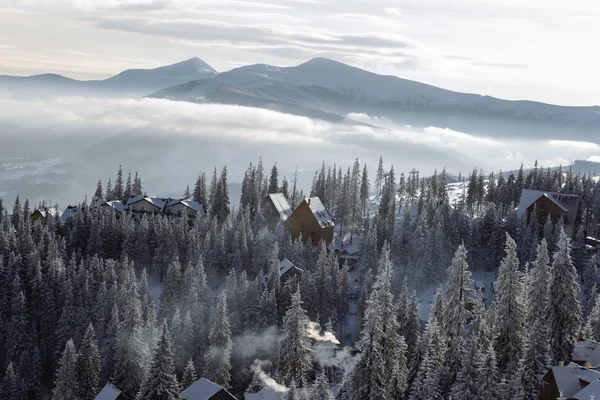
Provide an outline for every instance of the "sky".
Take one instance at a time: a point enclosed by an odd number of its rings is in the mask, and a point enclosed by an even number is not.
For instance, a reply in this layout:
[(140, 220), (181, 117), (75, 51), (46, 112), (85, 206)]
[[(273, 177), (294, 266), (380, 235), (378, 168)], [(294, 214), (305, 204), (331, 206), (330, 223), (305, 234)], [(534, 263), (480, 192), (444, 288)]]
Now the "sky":
[(600, 2), (593, 0), (414, 0), (57, 0), (0, 0), (0, 74), (23, 75), (52, 72), (80, 79), (99, 79), (108, 77), (128, 68), (151, 68), (198, 56), (219, 71), (225, 71), (245, 64), (264, 63), (282, 66), (296, 65), (315, 57), (327, 57), (378, 73), (395, 75), (459, 91), (486, 94), (508, 99), (529, 99), (564, 105), (585, 105), (600, 104), (600, 80), (596, 78), (600, 67), (597, 39), (600, 35)]

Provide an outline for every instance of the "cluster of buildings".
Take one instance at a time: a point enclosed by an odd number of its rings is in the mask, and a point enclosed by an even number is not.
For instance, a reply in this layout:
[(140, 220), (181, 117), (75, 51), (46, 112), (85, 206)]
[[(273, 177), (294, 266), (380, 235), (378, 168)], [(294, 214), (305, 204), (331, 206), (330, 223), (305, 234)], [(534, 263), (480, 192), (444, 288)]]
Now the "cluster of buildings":
[[(184, 400), (238, 400), (224, 388), (213, 382), (204, 378), (200, 378), (195, 382), (180, 393), (180, 398)], [(97, 395), (94, 400), (124, 400), (124, 396), (120, 390), (108, 382)]]
[(580, 338), (575, 345), (572, 362), (568, 364), (560, 363), (556, 366), (552, 366), (544, 378), (545, 385), (538, 399), (543, 400), (569, 399), (578, 400), (600, 399), (600, 343), (588, 339)]
[[(122, 215), (130, 213), (137, 217), (144, 215), (187, 216), (188, 218), (205, 217), (207, 212), (205, 205), (201, 202), (196, 201), (192, 199), (181, 199), (161, 198), (153, 196), (131, 196), (125, 204), (119, 200), (114, 200), (108, 201), (102, 198), (94, 198), (90, 203), (90, 209), (105, 209), (113, 211), (118, 215)], [(48, 215), (52, 217), (58, 215), (63, 222), (67, 222), (71, 218), (75, 217), (79, 210), (78, 206), (69, 205), (62, 211), (52, 207), (47, 207), (35, 210), (31, 215), (31, 222), (42, 222)]]

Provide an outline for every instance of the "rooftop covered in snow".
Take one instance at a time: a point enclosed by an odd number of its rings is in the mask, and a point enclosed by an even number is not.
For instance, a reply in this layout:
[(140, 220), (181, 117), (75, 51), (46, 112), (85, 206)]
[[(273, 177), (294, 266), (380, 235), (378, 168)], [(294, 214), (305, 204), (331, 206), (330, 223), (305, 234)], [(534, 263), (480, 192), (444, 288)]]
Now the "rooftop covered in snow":
[(121, 394), (121, 391), (109, 383), (107, 383), (100, 392), (95, 398), (95, 400), (114, 400), (118, 399)]
[(185, 400), (209, 400), (218, 394), (220, 395), (219, 400), (226, 398), (230, 398), (234, 400), (236, 399), (221, 386), (211, 381), (204, 378), (201, 378), (195, 382), (187, 388), (180, 393), (180, 397)]
[(319, 197), (313, 197), (312, 198), (308, 198), (304, 200), (307, 204), (315, 217), (321, 228), (333, 227), (334, 223), (329, 213), (323, 204)]
[(277, 391), (273, 389), (268, 387), (263, 387), (259, 392), (255, 393), (244, 393), (244, 400), (282, 400), (286, 392)]

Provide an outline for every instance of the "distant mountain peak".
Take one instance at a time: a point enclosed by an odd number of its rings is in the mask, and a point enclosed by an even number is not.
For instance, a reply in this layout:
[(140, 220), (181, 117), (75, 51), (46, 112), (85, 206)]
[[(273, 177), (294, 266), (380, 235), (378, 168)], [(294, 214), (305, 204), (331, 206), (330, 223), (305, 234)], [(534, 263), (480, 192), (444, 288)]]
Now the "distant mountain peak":
[(193, 57), (186, 60), (164, 67), (164, 68), (175, 67), (188, 67), (195, 68), (199, 70), (206, 70), (211, 71), (216, 73), (217, 71), (208, 64), (198, 57)]

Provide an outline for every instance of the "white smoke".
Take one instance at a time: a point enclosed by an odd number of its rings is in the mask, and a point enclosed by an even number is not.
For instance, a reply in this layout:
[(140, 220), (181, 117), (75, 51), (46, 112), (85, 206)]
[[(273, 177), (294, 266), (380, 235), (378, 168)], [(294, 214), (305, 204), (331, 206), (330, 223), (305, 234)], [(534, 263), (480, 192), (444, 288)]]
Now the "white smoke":
[(233, 351), (237, 355), (244, 358), (256, 358), (269, 357), (276, 349), (282, 335), (279, 333), (277, 328), (274, 326), (266, 329), (260, 332), (245, 332), (233, 338), (234, 347)]
[(308, 337), (318, 342), (330, 342), (337, 345), (340, 345), (340, 341), (336, 338), (335, 334), (329, 331), (325, 331), (321, 335), (318, 324), (314, 322), (309, 322), (309, 326), (307, 331)]
[(262, 368), (262, 361), (256, 360), (253, 365), (252, 368), (264, 387), (267, 387), (277, 392), (283, 393), (288, 391), (287, 387), (279, 383), (273, 378), (268, 375)]

